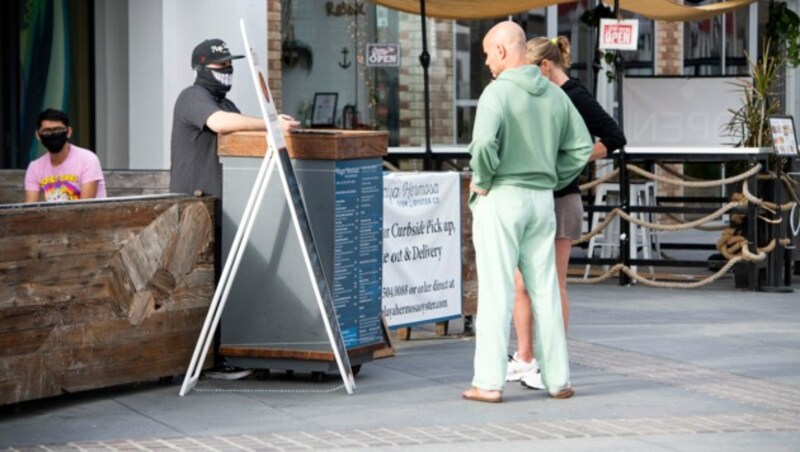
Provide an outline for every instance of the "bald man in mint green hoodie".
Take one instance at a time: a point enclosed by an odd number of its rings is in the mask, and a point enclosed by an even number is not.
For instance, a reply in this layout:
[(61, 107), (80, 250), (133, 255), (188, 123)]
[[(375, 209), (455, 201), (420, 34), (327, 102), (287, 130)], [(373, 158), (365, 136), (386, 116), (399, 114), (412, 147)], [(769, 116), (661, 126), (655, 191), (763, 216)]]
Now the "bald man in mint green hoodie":
[(593, 144), (585, 123), (564, 92), (541, 75), (538, 67), (525, 64), (525, 32), (511, 21), (498, 24), (488, 32), (483, 42), (487, 65), (496, 79), (484, 91), (479, 100), (470, 151), (473, 174), (470, 202), (473, 215), (473, 236), (479, 285), (474, 374), (471, 388), (462, 394), (465, 399), (500, 403), (505, 380), (507, 353), (514, 294), (514, 271), (519, 267), (531, 300), (535, 318), (536, 352), (545, 386), (552, 397), (567, 398), (575, 394), (570, 383), (569, 365), (554, 254), (555, 221), (553, 191), (564, 187), (578, 175), (589, 159)]

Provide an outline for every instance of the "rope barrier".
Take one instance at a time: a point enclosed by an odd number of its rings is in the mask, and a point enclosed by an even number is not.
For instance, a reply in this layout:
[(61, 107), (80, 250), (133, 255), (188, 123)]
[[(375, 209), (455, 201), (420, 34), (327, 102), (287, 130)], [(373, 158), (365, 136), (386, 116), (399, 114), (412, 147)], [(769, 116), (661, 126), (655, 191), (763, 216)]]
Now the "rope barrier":
[[(690, 178), (660, 164), (661, 169), (679, 179), (660, 176), (630, 164), (625, 166), (629, 171), (645, 178), (665, 183), (688, 187), (713, 187), (743, 181), (742, 194), (734, 194), (731, 201), (709, 215), (690, 222), (682, 222), (669, 212), (663, 214), (679, 223), (671, 225), (664, 225), (641, 220), (617, 207), (607, 213), (603, 222), (594, 229), (577, 240), (573, 241), (573, 245), (583, 243), (600, 234), (617, 217), (639, 226), (661, 231), (674, 231), (696, 228), (706, 230), (711, 230), (703, 225), (739, 207), (743, 207), (751, 203), (774, 214), (780, 211), (790, 211), (800, 204), (800, 200), (792, 185), (798, 183), (783, 176), (783, 182), (794, 200), (779, 206), (755, 197), (750, 193), (746, 179), (754, 175), (763, 179), (769, 178), (776, 179), (776, 174), (757, 175), (763, 166), (759, 163), (739, 175), (715, 181), (700, 180), (695, 178)], [(693, 289), (707, 285), (719, 279), (727, 273), (739, 262), (762, 262), (778, 243), (787, 246), (792, 242), (788, 237), (777, 241), (773, 239), (767, 246), (759, 248), (756, 253), (750, 251), (745, 237), (737, 236), (732, 228), (723, 227), (721, 236), (717, 243), (717, 248), (727, 260), (724, 266), (714, 274), (699, 281), (688, 283), (665, 282), (647, 278), (638, 274), (629, 267), (621, 263), (614, 265), (605, 273), (597, 277), (589, 278), (567, 278), (568, 283), (587, 284), (595, 284), (603, 282), (623, 272), (633, 280), (652, 287)], [(597, 180), (581, 185), (580, 190), (586, 190), (595, 187), (619, 175), (618, 169)], [(782, 219), (771, 219), (759, 214), (759, 219), (771, 224), (779, 224)]]
[(604, 281), (616, 275), (621, 271), (627, 275), (632, 279), (646, 285), (653, 287), (673, 289), (692, 289), (701, 287), (714, 282), (723, 276), (738, 263), (742, 261), (753, 262), (759, 262), (764, 260), (769, 252), (775, 248), (776, 241), (772, 240), (768, 245), (758, 250), (757, 254), (754, 254), (745, 247), (742, 248), (742, 254), (731, 259), (718, 271), (714, 274), (702, 280), (689, 283), (663, 282), (652, 279), (646, 278), (633, 271), (631, 268), (622, 264), (617, 264), (612, 267), (604, 274), (598, 277), (586, 279), (578, 278), (568, 278), (566, 282), (576, 284), (596, 284)]
[(619, 209), (614, 209), (617, 211), (617, 215), (629, 222), (644, 227), (661, 231), (674, 231), (690, 229), (708, 222), (738, 207), (743, 206), (741, 202), (731, 201), (716, 211), (702, 218), (689, 222), (672, 225), (665, 225), (649, 222), (636, 218), (631, 215), (626, 213)]
[(722, 233), (720, 238), (717, 240), (716, 247), (726, 259), (730, 260), (735, 257), (735, 253), (739, 252), (741, 249), (747, 242), (746, 238), (740, 235), (735, 235), (736, 231), (732, 228), (726, 228)]
[(614, 209), (606, 214), (606, 218), (594, 229), (588, 233), (581, 236), (578, 240), (574, 240), (572, 243), (575, 245), (586, 242), (595, 236), (601, 233), (611, 222), (614, 218), (620, 211), (619, 209)]
[[(724, 225), (711, 226), (698, 225), (692, 228), (695, 229), (705, 231), (720, 231), (728, 227)], [(685, 224), (685, 221), (670, 213), (666, 212), (659, 214), (664, 215), (672, 220), (677, 224)]]
[(731, 268), (743, 259), (742, 257), (737, 257), (729, 261), (716, 273), (700, 281), (689, 283), (679, 283), (658, 281), (644, 277), (626, 267), (622, 269), (629, 277), (643, 284), (653, 287), (675, 289), (692, 289), (701, 287), (712, 283), (724, 276)]
[(588, 190), (608, 181), (609, 180), (615, 177), (619, 174), (619, 169), (615, 169), (615, 170), (596, 180), (580, 185), (579, 184), (579, 188), (582, 192)]
[(744, 183), (742, 193), (747, 200), (747, 201), (756, 205), (763, 209), (775, 214), (779, 211), (790, 211), (793, 207), (795, 205), (795, 201), (790, 201), (779, 206), (774, 203), (765, 201), (754, 196), (749, 192), (748, 184)]
[(389, 162), (385, 160), (384, 160), (382, 166), (392, 172), (397, 172), (401, 170), (396, 166)]
[(703, 181), (703, 179), (698, 178), (680, 173), (674, 169), (670, 168), (665, 164), (661, 163), (658, 163), (657, 166), (667, 173), (671, 175), (679, 178), (686, 181)]
[[(756, 254), (749, 251), (745, 237), (734, 236), (731, 228), (725, 228), (717, 246), (727, 261), (721, 269), (712, 275), (702, 280), (689, 283), (663, 282), (641, 276), (629, 267), (620, 263), (613, 266), (604, 274), (597, 277), (585, 279), (575, 278), (568, 278), (567, 282), (582, 284), (595, 284), (605, 281), (622, 272), (633, 280), (652, 287), (693, 289), (710, 284), (727, 274), (736, 264), (742, 261), (754, 262), (764, 260), (767, 254), (774, 249), (777, 241), (773, 240)], [(751, 196), (746, 180), (743, 184), (743, 195), (726, 204), (716, 211), (702, 218), (689, 222), (682, 222), (672, 225), (663, 225), (641, 220), (617, 208), (609, 212), (603, 222), (590, 232), (572, 243), (576, 244), (585, 242), (603, 231), (616, 216), (638, 226), (663, 231), (672, 231), (696, 228), (713, 220), (738, 207), (743, 207), (751, 202), (762, 207), (769, 207), (770, 203)], [(717, 181), (689, 181), (658, 176), (633, 165), (625, 166), (632, 172), (644, 177), (661, 182), (690, 187), (713, 187), (745, 180), (760, 171), (762, 165), (756, 164), (749, 170), (736, 176)], [(602, 181), (598, 180), (585, 185), (580, 188), (595, 186), (610, 179), (611, 175)], [(789, 202), (775, 209), (793, 208), (796, 202)], [(789, 239), (782, 239), (780, 243), (790, 243)], [(761, 220), (772, 222), (772, 221), (760, 215)], [(674, 216), (667, 213), (673, 220), (677, 220)], [(671, 169), (666, 171), (675, 174)]]
[(758, 218), (759, 219), (769, 224), (777, 225), (778, 224), (782, 223), (782, 219), (780, 218), (774, 219), (770, 219), (762, 215), (759, 215)]
[(792, 179), (787, 176), (782, 176), (783, 182), (786, 187), (788, 193), (793, 199), (796, 204), (800, 205), (800, 198), (792, 185), (796, 185), (799, 183)]
[(664, 183), (688, 187), (712, 187), (719, 186), (744, 180), (757, 173), (761, 170), (762, 166), (759, 162), (747, 171), (736, 176), (724, 179), (713, 181), (685, 181), (678, 179), (663, 177), (647, 171), (631, 164), (625, 166), (630, 171), (646, 178)]
[(598, 277), (588, 278), (567, 278), (567, 283), (576, 284), (595, 284), (603, 282), (617, 275), (619, 271), (625, 264), (618, 263), (611, 267), (609, 271)]

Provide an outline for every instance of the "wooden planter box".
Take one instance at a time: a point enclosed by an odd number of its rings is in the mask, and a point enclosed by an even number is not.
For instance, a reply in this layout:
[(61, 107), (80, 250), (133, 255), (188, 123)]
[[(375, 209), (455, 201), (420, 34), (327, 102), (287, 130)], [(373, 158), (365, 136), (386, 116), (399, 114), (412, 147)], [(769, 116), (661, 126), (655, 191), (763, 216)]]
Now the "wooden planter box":
[(117, 201), (80, 202), (51, 205), (0, 208), (0, 405), (79, 391), (153, 379), (182, 373), (186, 370), (214, 291), (214, 198), (171, 197)]

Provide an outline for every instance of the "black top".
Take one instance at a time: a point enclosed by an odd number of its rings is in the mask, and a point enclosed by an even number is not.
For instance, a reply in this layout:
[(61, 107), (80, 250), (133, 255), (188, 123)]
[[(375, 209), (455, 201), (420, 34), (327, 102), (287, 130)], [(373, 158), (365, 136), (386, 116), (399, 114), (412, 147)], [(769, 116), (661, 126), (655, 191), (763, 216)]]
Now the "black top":
[(222, 168), (217, 155), (217, 133), (206, 126), (207, 119), (216, 111), (239, 112), (235, 104), (226, 98), (217, 99), (205, 88), (193, 84), (181, 92), (176, 101), (174, 109), (171, 143), (170, 191), (174, 193), (192, 193), (198, 189), (208, 195), (222, 197)]
[[(602, 108), (591, 94), (576, 79), (570, 79), (561, 86), (582, 117), (592, 137), (598, 137), (608, 150), (608, 154), (626, 145), (626, 139), (623, 132), (611, 116)], [(559, 197), (574, 193), (580, 193), (577, 177), (569, 185), (554, 193), (554, 197)]]

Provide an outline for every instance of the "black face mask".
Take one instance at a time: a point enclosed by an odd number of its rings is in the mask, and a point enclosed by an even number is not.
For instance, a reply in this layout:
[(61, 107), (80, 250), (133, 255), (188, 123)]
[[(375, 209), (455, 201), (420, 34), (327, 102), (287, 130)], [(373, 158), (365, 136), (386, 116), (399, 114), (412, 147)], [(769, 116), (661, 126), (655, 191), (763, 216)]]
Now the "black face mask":
[(53, 153), (57, 153), (61, 151), (68, 139), (67, 135), (67, 131), (49, 134), (45, 135), (40, 135), (40, 139), (42, 144), (49, 152)]
[(203, 87), (207, 89), (218, 99), (224, 98), (229, 90), (231, 89), (232, 81), (233, 67), (231, 66), (221, 69), (213, 69), (203, 66), (197, 69), (197, 78), (195, 84)]

